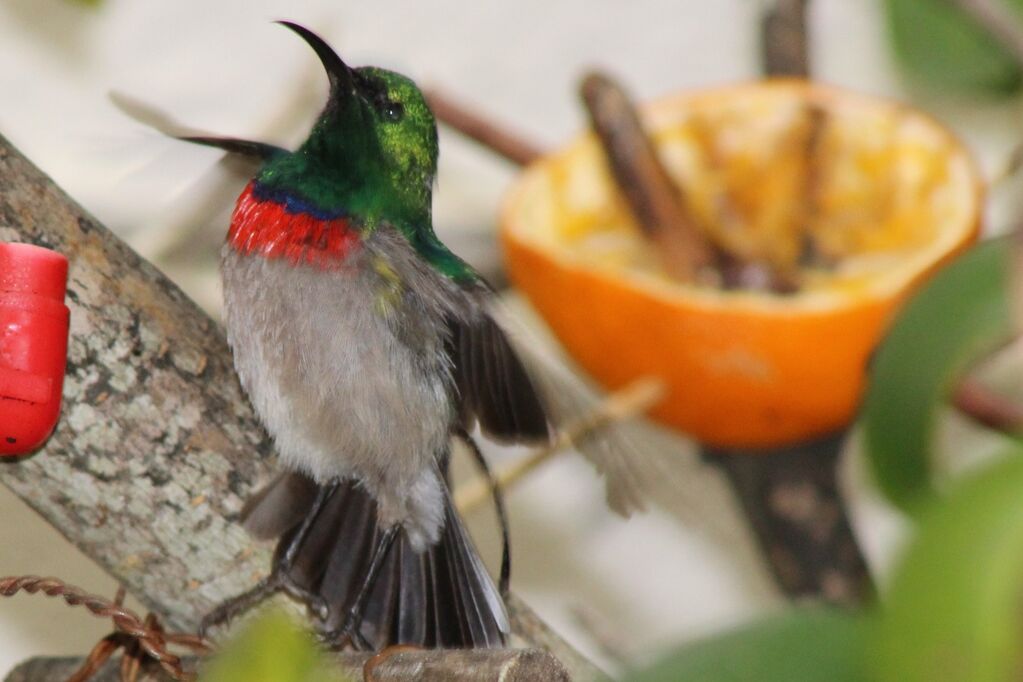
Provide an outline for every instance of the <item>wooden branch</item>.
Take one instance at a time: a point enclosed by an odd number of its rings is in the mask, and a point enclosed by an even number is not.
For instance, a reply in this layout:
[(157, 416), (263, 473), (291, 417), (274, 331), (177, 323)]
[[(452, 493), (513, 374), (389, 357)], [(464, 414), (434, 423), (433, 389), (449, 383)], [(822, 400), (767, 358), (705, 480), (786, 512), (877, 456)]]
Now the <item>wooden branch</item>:
[(810, 0), (771, 0), (771, 5), (764, 14), (761, 25), (761, 49), (764, 72), (768, 76), (786, 76), (808, 78), (810, 74), (808, 34), (807, 29), (807, 11)]
[(694, 282), (705, 280), (712, 274), (716, 260), (714, 251), (686, 208), (681, 192), (657, 156), (655, 147), (644, 131), (636, 109), (623, 89), (606, 75), (592, 72), (584, 78), (580, 90), (594, 130), (603, 145), (614, 178), (644, 234), (657, 246), (665, 272), (682, 281)]
[(779, 585), (786, 594), (794, 598), (814, 597), (830, 603), (846, 606), (860, 606), (874, 593), (866, 564), (850, 525), (837, 486), (838, 457), (845, 434), (840, 433), (829, 437), (784, 448), (759, 452), (703, 447), (706, 459), (722, 468), (729, 477)]
[[(490, 650), (397, 650), (380, 655), (374, 662), (372, 654), (356, 653), (343, 653), (335, 655), (342, 673), (354, 680), (401, 682), (568, 682), (572, 679), (562, 665), (548, 652), (538, 649)], [(7, 676), (5, 682), (62, 682), (82, 664), (83, 658), (67, 657), (37, 657), (22, 663)], [(114, 656), (93, 678), (93, 682), (120, 682), (118, 657)], [(146, 666), (139, 678), (139, 682), (171, 682), (172, 678), (157, 666)], [(192, 669), (196, 664), (195, 659), (186, 659), (186, 665)]]
[(456, 101), (438, 89), (426, 89), (425, 94), (429, 105), (438, 121), (454, 129), (515, 164), (522, 166), (530, 164), (544, 154), (541, 149), (524, 138), (493, 122)]
[[(248, 494), (274, 474), (272, 447), (238, 386), (222, 330), (173, 284), (84, 211), (0, 136), (0, 240), (30, 242), (56, 249), (69, 257), (68, 304), (71, 310), (71, 333), (62, 420), (46, 446), (32, 457), (0, 464), (0, 480), (163, 619), (169, 629), (193, 631), (204, 614), (220, 601), (250, 587), (270, 569), (270, 546), (255, 543), (235, 521)], [(549, 647), (576, 679), (592, 679), (600, 673), (545, 626), (524, 604), (512, 597), (509, 607), (517, 637), (528, 645)]]
[(249, 587), (268, 565), (266, 548), (257, 550), (234, 520), (258, 479), (270, 473), (271, 444), (257, 423), (236, 382), (227, 346), (219, 327), (158, 272), (82, 210), (6, 142), (0, 138), (0, 240), (32, 242), (58, 250), (70, 259), (67, 305), (71, 308), (71, 331), (62, 420), (44, 450), (18, 463), (0, 463), (0, 480), (177, 629), (193, 629), (201, 615), (221, 597)]

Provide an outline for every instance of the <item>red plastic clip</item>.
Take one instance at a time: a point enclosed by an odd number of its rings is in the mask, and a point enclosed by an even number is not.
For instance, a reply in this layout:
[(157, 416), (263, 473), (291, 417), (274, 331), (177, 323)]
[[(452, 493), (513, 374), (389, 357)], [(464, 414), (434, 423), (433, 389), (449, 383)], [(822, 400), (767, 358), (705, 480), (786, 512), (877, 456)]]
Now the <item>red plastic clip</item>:
[(69, 322), (69, 311), (64, 303), (68, 266), (67, 259), (59, 253), (29, 244), (0, 243), (0, 457), (26, 454), (41, 446), (56, 425), (59, 416), (63, 379), (65, 373)]

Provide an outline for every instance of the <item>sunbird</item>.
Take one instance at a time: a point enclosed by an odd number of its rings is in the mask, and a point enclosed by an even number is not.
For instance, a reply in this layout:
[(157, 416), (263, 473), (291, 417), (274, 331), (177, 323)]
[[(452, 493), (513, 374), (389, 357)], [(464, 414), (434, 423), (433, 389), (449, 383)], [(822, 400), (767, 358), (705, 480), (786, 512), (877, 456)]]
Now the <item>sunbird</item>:
[(449, 250), (432, 231), (431, 201), (438, 156), (437, 124), (423, 94), (407, 76), (375, 67), (350, 68), (321, 38), (298, 24), (281, 21), (315, 50), (329, 78), (329, 98), (306, 140), (295, 151), (242, 139), (193, 136), (184, 139), (258, 158), (262, 166), (237, 199), (221, 258), (225, 325), (240, 382), (277, 449), (284, 473), (250, 500), (243, 514), (247, 527), (260, 538), (279, 538), (270, 574), (252, 590), (223, 604), (205, 619), (205, 628), (222, 622), (277, 591), (284, 591), (307, 604), (325, 641), (370, 650), (401, 643), (430, 647), (496, 647), (505, 645), (510, 628), (503, 596), (484, 566), (452, 502), (448, 473), (453, 441), (461, 440), (474, 447), (470, 433), (477, 424), (483, 433), (502, 442), (535, 443), (550, 440), (557, 419), (534, 378), (492, 315), (493, 291), (468, 264)]

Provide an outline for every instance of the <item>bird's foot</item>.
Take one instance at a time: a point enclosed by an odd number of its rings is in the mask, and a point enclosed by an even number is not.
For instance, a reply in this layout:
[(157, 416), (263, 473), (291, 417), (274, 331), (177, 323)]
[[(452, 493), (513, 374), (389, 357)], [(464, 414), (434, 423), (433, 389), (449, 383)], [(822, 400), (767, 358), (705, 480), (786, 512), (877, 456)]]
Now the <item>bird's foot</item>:
[(329, 614), (329, 606), (322, 597), (300, 586), (287, 576), (286, 571), (276, 569), (251, 589), (222, 603), (204, 617), (200, 625), (199, 634), (204, 637), (209, 630), (225, 625), (277, 593), (282, 592), (303, 603), (318, 621), (325, 622)]
[(374, 648), (361, 632), (362, 616), (358, 610), (353, 608), (349, 611), (343, 624), (339, 627), (322, 634), (321, 639), (329, 647), (335, 649), (341, 649), (348, 646), (357, 651), (369, 651)]
[(199, 635), (205, 638), (210, 630), (227, 624), (239, 616), (273, 595), (282, 588), (281, 580), (274, 573), (262, 580), (250, 590), (222, 602), (202, 619), (199, 629)]
[(305, 588), (301, 587), (289, 578), (284, 577), (280, 579), (280, 584), (279, 589), (287, 594), (294, 599), (304, 603), (315, 619), (321, 623), (325, 623), (329, 617), (329, 605), (321, 596)]

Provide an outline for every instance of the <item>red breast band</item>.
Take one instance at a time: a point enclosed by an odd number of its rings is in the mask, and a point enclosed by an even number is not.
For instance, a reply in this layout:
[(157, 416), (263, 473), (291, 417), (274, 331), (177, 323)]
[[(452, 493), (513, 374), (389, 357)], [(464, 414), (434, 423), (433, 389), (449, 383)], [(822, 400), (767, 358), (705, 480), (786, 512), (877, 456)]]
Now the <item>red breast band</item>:
[(254, 195), (254, 183), (249, 183), (238, 199), (232, 218), (227, 241), (238, 253), (258, 255), (268, 259), (284, 259), (294, 265), (307, 264), (326, 269), (337, 267), (342, 264), (350, 253), (359, 248), (361, 242), (358, 232), (352, 228), (347, 218), (321, 219), (307, 213), (290, 211), (282, 204), (271, 199), (260, 199)]

